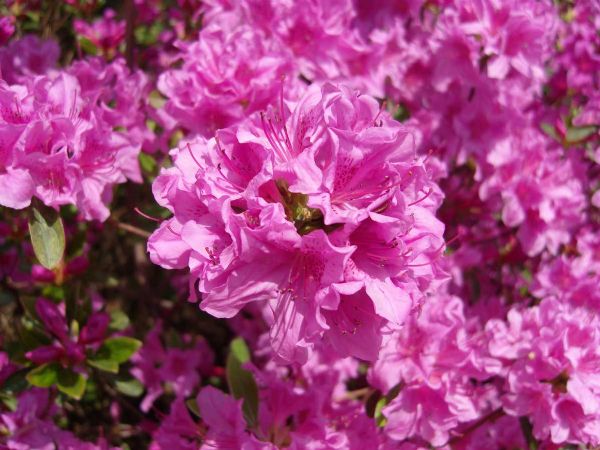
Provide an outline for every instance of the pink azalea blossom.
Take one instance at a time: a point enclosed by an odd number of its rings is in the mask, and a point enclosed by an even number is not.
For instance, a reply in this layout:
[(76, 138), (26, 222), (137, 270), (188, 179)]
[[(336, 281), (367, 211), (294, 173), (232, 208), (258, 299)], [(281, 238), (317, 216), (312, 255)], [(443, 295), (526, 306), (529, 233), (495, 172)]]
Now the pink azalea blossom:
[[(256, 116), (245, 126), (219, 132), (216, 138), (209, 140), (199, 139), (174, 150), (175, 167), (163, 171), (154, 184), (155, 199), (174, 213), (174, 217), (163, 223), (150, 240), (148, 246), (151, 259), (167, 268), (188, 268), (204, 297), (200, 307), (218, 317), (232, 317), (249, 301), (267, 301), (271, 311), (268, 320), (273, 348), (285, 361), (305, 360), (307, 351), (332, 325), (340, 331), (331, 335), (340, 347), (345, 337), (356, 333), (357, 329), (346, 324), (355, 313), (346, 307), (352, 300), (342, 300), (365, 288), (367, 296), (358, 297), (375, 305), (363, 331), (375, 337), (383, 319), (400, 325), (432, 281), (445, 277), (437, 262), (443, 247), (443, 226), (432, 215), (441, 196), (414, 152), (410, 132), (380, 111), (373, 99), (357, 95), (348, 89), (327, 85), (307, 91), (285, 123), (279, 114), (286, 114), (285, 104), (279, 112)], [(369, 242), (365, 237), (370, 233), (380, 234), (380, 240)]]

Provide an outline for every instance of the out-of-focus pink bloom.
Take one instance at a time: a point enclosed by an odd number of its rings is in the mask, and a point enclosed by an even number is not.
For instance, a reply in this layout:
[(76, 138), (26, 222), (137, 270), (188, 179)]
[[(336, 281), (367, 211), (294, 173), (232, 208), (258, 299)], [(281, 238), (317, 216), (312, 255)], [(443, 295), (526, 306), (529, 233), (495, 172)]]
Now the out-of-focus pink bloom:
[(14, 23), (14, 18), (11, 16), (2, 16), (0, 19), (0, 45), (5, 45), (13, 34), (15, 30)]
[(33, 35), (27, 35), (22, 38), (12, 41), (6, 47), (0, 48), (0, 58), (1, 78), (10, 84), (26, 82), (29, 78), (39, 75), (46, 74), (50, 69), (54, 69), (60, 55), (60, 49), (57, 43), (52, 40), (43, 40)]
[(81, 19), (76, 19), (73, 24), (74, 30), (77, 34), (87, 39), (99, 49), (103, 55), (110, 59), (115, 56), (118, 46), (123, 42), (125, 35), (126, 24), (125, 20), (117, 20), (115, 11), (109, 8), (104, 11), (102, 18), (96, 19), (93, 23), (89, 24)]
[(600, 381), (596, 369), (600, 363), (600, 356), (598, 342), (600, 338), (600, 324), (596, 313), (548, 298), (542, 301), (539, 306), (523, 309), (516, 308), (510, 311), (507, 323), (497, 320), (490, 321), (486, 326), (490, 336), (490, 353), (504, 361), (506, 373), (506, 393), (503, 399), (504, 410), (514, 416), (527, 416), (531, 418), (535, 436), (540, 439), (550, 438), (556, 444), (572, 441), (587, 442), (597, 446), (600, 438), (596, 432), (600, 417)]
[(156, 399), (162, 394), (167, 386), (179, 396), (189, 396), (198, 385), (202, 376), (208, 376), (211, 372), (214, 356), (212, 351), (205, 341), (199, 341), (189, 348), (184, 349), (172, 348), (165, 349), (160, 339), (160, 333), (163, 326), (159, 323), (147, 335), (142, 348), (131, 358), (134, 364), (131, 373), (145, 385), (147, 391), (141, 405), (142, 411), (148, 411)]
[(178, 58), (182, 63), (181, 68), (169, 70), (162, 74), (158, 81), (158, 88), (167, 98), (164, 111), (176, 120), (178, 125), (192, 132), (209, 137), (217, 130), (237, 123), (250, 114), (264, 109), (276, 99), (286, 75), (291, 79), (285, 83), (286, 89), (293, 79), (289, 75), (291, 67), (289, 57), (280, 50), (269, 45), (260, 34), (250, 27), (240, 27), (229, 33), (217, 27), (207, 27), (201, 31), (197, 41), (189, 43), (181, 42), (177, 44), (180, 51)]
[[(141, 146), (147, 139), (144, 120), (138, 113), (130, 114), (141, 102), (145, 77), (130, 81), (130, 74), (121, 61), (105, 67), (97, 62), (94, 66), (104, 72), (100, 82), (95, 78), (92, 85), (88, 63), (82, 62), (71, 68), (68, 72), (56, 72), (50, 75), (27, 79), (26, 84), (9, 85), (0, 81), (0, 126), (3, 136), (0, 146), (0, 185), (5, 187), (0, 194), (0, 204), (18, 209), (28, 206), (33, 195), (49, 206), (57, 207), (66, 204), (76, 204), (86, 220), (105, 220), (109, 214), (107, 206), (112, 196), (112, 185), (130, 180), (141, 182), (141, 176), (137, 157)], [(138, 96), (131, 89), (120, 94), (114, 94), (117, 85), (137, 84)], [(128, 134), (114, 129), (119, 126), (138, 127), (139, 133)], [(114, 110), (108, 103), (114, 103)]]
[(85, 361), (87, 349), (98, 349), (103, 342), (111, 318), (105, 313), (97, 312), (90, 315), (86, 323), (82, 328), (77, 339), (73, 339), (69, 334), (64, 311), (51, 301), (40, 297), (36, 302), (36, 312), (50, 335), (54, 341), (52, 345), (42, 346), (27, 352), (26, 357), (35, 364), (43, 364), (55, 361), (66, 367), (78, 366)]
[(17, 409), (13, 412), (0, 412), (0, 427), (3, 432), (0, 438), (0, 444), (8, 449), (31, 450), (49, 450), (55, 448), (59, 444), (61, 448), (70, 449), (93, 450), (108, 450), (107, 446), (101, 442), (97, 445), (93, 443), (81, 441), (68, 431), (63, 430), (53, 423), (52, 416), (57, 413), (57, 408), (47, 390), (36, 388), (32, 388), (20, 394), (17, 404)]

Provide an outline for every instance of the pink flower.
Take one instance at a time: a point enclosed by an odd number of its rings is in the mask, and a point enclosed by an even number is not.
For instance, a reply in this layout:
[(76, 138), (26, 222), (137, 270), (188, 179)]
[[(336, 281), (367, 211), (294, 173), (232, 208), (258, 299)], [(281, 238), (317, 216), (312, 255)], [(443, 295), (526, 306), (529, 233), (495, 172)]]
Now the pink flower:
[(124, 40), (126, 24), (124, 20), (115, 20), (116, 14), (114, 10), (109, 8), (104, 11), (102, 18), (96, 19), (93, 23), (89, 24), (82, 20), (76, 19), (73, 25), (75, 32), (79, 35), (87, 39), (100, 50), (103, 55), (110, 59), (114, 56), (120, 43)]
[(203, 435), (200, 425), (194, 422), (182, 397), (177, 397), (171, 404), (169, 415), (161, 421), (159, 428), (152, 434), (153, 441), (150, 445), (150, 450), (194, 450), (198, 449), (200, 444), (203, 440)]
[(82, 328), (76, 340), (70, 336), (64, 313), (51, 301), (39, 297), (35, 306), (37, 314), (54, 341), (52, 345), (38, 347), (28, 352), (25, 356), (34, 363), (38, 365), (56, 361), (67, 367), (73, 367), (82, 364), (86, 357), (86, 349), (98, 349), (104, 340), (107, 329), (111, 318), (106, 313), (96, 312), (89, 316), (86, 323)]
[(10, 38), (13, 34), (15, 30), (14, 23), (14, 17), (10, 16), (2, 16), (0, 19), (0, 45), (5, 45)]
[(55, 448), (57, 444), (66, 449), (97, 450), (110, 448), (101, 442), (97, 445), (90, 442), (83, 442), (76, 438), (73, 434), (58, 427), (52, 420), (52, 416), (57, 413), (57, 408), (50, 396), (48, 390), (32, 388), (20, 394), (17, 404), (17, 409), (13, 412), (0, 412), (0, 427), (3, 431), (0, 441), (0, 445), (8, 449), (31, 450), (49, 450)]
[(0, 56), (1, 78), (10, 84), (23, 83), (29, 78), (37, 75), (41, 75), (45, 74), (56, 66), (60, 53), (60, 49), (57, 43), (51, 40), (43, 40), (33, 35), (27, 35), (20, 39), (14, 40), (5, 47), (0, 48)]
[(147, 391), (140, 408), (145, 412), (149, 410), (156, 399), (162, 395), (167, 386), (179, 397), (189, 396), (199, 384), (202, 376), (206, 376), (210, 373), (214, 358), (213, 353), (205, 341), (199, 341), (184, 349), (172, 348), (165, 348), (160, 339), (160, 334), (163, 325), (159, 322), (146, 337), (143, 347), (132, 358), (135, 367), (130, 372), (143, 383)]
[(487, 70), (490, 77), (502, 79), (506, 77), (512, 69), (533, 80), (541, 80), (544, 76), (543, 63), (549, 53), (557, 28), (558, 23), (554, 9), (547, 4), (534, 2), (499, 2), (492, 0), (484, 0), (473, 3), (467, 2), (460, 2), (459, 10), (461, 15), (461, 28), (468, 34), (477, 35), (482, 43), (484, 53), (489, 59)]
[[(122, 63), (115, 63), (112, 67), (118, 67), (116, 79), (108, 75), (102, 86), (93, 88), (66, 72), (57, 72), (51, 75), (28, 79), (26, 85), (10, 85), (0, 82), (0, 101), (3, 105), (0, 120), (4, 138), (0, 142), (0, 184), (6, 187), (0, 195), (0, 204), (20, 209), (28, 206), (33, 194), (49, 206), (57, 207), (66, 204), (76, 204), (86, 220), (105, 220), (109, 214), (108, 205), (112, 196), (112, 186), (127, 180), (141, 181), (137, 158), (144, 136), (128, 136), (113, 129), (119, 124), (138, 126), (143, 117), (128, 115), (125, 108), (132, 108), (131, 98), (125, 95), (117, 100), (117, 106), (127, 119), (116, 120), (110, 108), (102, 109), (99, 98), (106, 102), (113, 100), (108, 95), (109, 84), (119, 84), (128, 74)], [(86, 83), (85, 66), (82, 62), (71, 71)]]
[[(281, 116), (287, 113), (285, 102), (278, 113), (251, 117), (245, 124), (218, 132), (212, 140), (197, 139), (173, 151), (175, 167), (163, 171), (153, 186), (156, 200), (175, 214), (149, 239), (148, 248), (153, 261), (168, 268), (190, 268), (192, 285), (198, 279), (198, 288), (203, 294), (201, 308), (218, 317), (233, 317), (247, 302), (266, 301), (271, 311), (267, 316), (273, 348), (286, 361), (305, 361), (307, 349), (315, 345), (332, 325), (340, 331), (331, 335), (339, 347), (364, 357), (367, 353), (341, 341), (357, 331), (346, 325), (356, 313), (347, 308), (354, 300), (342, 300), (341, 295), (351, 296), (364, 288), (367, 295), (360, 301), (373, 301), (373, 306), (358, 307), (366, 314), (363, 331), (375, 343), (382, 318), (400, 325), (431, 283), (446, 277), (437, 262), (443, 249), (443, 225), (432, 216), (442, 197), (415, 153), (409, 131), (382, 113), (372, 98), (360, 96), (348, 89), (328, 85), (311, 88), (295, 106), (287, 121)], [(375, 242), (368, 240), (369, 233), (378, 236)], [(377, 351), (369, 351), (369, 358), (376, 358)]]
[(282, 77), (290, 72), (290, 62), (284, 53), (270, 45), (257, 31), (249, 27), (241, 26), (228, 33), (217, 27), (207, 27), (200, 32), (198, 41), (189, 43), (181, 42), (177, 44), (180, 51), (178, 57), (182, 62), (182, 68), (165, 71), (158, 80), (158, 88), (167, 99), (164, 109), (181, 127), (209, 138), (216, 130), (238, 123), (249, 114), (263, 109), (275, 99), (280, 89)]
[(515, 416), (531, 416), (535, 436), (540, 439), (550, 437), (555, 444), (576, 440), (596, 445), (599, 441), (596, 433), (600, 400), (600, 381), (596, 370), (600, 361), (597, 342), (600, 337), (600, 328), (596, 315), (583, 308), (576, 308), (552, 299), (545, 299), (538, 306), (522, 310), (514, 309), (509, 313), (508, 324), (498, 321), (491, 321), (486, 325), (491, 337), (490, 350), (492, 354), (504, 360), (507, 372), (507, 386), (503, 401), (505, 412)]

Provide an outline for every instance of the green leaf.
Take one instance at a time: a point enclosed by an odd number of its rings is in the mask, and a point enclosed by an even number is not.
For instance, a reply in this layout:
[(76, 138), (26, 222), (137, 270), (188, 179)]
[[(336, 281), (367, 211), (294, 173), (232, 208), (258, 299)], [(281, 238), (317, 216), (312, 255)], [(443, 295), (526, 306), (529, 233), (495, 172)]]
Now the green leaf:
[(101, 370), (117, 374), (119, 370), (119, 364), (116, 362), (100, 355), (101, 356), (95, 356), (88, 358), (87, 363), (91, 366)]
[(98, 351), (87, 360), (88, 364), (98, 369), (113, 373), (118, 373), (120, 364), (125, 362), (138, 350), (141, 345), (141, 341), (128, 337), (116, 337), (107, 339), (98, 350)]
[(385, 426), (387, 422), (387, 418), (384, 416), (382, 411), (385, 406), (387, 406), (388, 402), (389, 401), (385, 398), (387, 397), (381, 397), (377, 402), (375, 407), (374, 416), (376, 423), (377, 427), (383, 427)]
[(123, 378), (115, 380), (115, 386), (118, 391), (123, 394), (132, 397), (138, 397), (144, 392), (144, 388), (140, 381), (132, 377), (127, 378)]
[(85, 37), (79, 36), (78, 39), (80, 47), (84, 52), (93, 55), (97, 55), (98, 53), (98, 49), (95, 44)]
[(154, 174), (157, 168), (157, 164), (155, 159), (151, 156), (146, 153), (141, 152), (138, 157), (140, 165), (144, 172), (150, 174)]
[(55, 363), (47, 363), (39, 366), (30, 371), (26, 376), (27, 381), (33, 386), (46, 388), (51, 386), (56, 383), (58, 376), (59, 366)]
[(110, 355), (110, 359), (120, 364), (126, 362), (142, 345), (141, 341), (130, 337), (114, 337), (106, 340), (99, 350), (106, 349)]
[(130, 323), (130, 321), (128, 317), (123, 311), (119, 310), (115, 310), (110, 313), (111, 320), (109, 325), (109, 329), (115, 331), (121, 331), (128, 327)]
[(586, 126), (582, 127), (573, 127), (568, 129), (566, 135), (566, 141), (571, 144), (576, 143), (583, 141), (589, 137), (597, 131), (597, 128), (594, 126)]
[(87, 380), (83, 375), (70, 369), (60, 368), (57, 379), (57, 386), (60, 391), (77, 400), (81, 399), (85, 390)]
[(152, 107), (156, 109), (160, 109), (164, 107), (166, 100), (158, 90), (153, 90), (149, 95), (149, 102)]
[(250, 361), (250, 353), (248, 348), (245, 342), (242, 338), (236, 338), (231, 342), (230, 347), (230, 353), (242, 364)]
[(57, 300), (61, 300), (61, 301), (65, 299), (66, 291), (64, 286), (46, 285), (42, 290), (42, 295), (46, 298)]
[(250, 353), (246, 344), (242, 338), (237, 338), (232, 341), (226, 365), (226, 376), (230, 391), (236, 399), (243, 399), (243, 404), (242, 408), (244, 416), (249, 428), (253, 428), (257, 426), (258, 422), (258, 410), (259, 402), (257, 385), (252, 373), (242, 368), (243, 363), (250, 361)]
[(0, 401), (11, 411), (15, 411), (17, 407), (17, 398), (13, 395), (8, 395), (0, 393)]
[(44, 205), (41, 201), (34, 199), (29, 210), (29, 232), (35, 255), (42, 266), (50, 270), (56, 268), (62, 260), (65, 249), (65, 234), (63, 224), (59, 215), (55, 210)]
[(382, 410), (386, 406), (395, 398), (397, 397), (404, 386), (404, 382), (401, 382), (395, 386), (384, 396), (378, 399), (374, 409), (374, 416), (376, 423), (378, 427), (384, 427), (387, 423), (387, 419), (384, 415)]

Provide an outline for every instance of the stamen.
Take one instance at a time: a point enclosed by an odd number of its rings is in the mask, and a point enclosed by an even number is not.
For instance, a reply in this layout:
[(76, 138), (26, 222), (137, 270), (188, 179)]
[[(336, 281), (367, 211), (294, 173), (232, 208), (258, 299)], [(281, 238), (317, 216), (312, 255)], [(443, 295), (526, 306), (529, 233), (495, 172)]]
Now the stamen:
[(193, 153), (189, 141), (187, 144), (187, 147), (191, 157), (200, 169), (203, 167), (196, 158)]
[(429, 197), (433, 191), (433, 188), (430, 188), (426, 194), (421, 198), (413, 202), (408, 204), (409, 208), (411, 206), (413, 206), (423, 201)]
[(162, 220), (151, 216), (141, 211), (138, 207), (134, 207), (134, 211), (141, 216), (147, 219), (158, 223), (162, 222)]
[(440, 257), (447, 246), (459, 238), (460, 238), (460, 234), (457, 234), (457, 235), (450, 239), (449, 241), (445, 242), (433, 252), (431, 261), (427, 262), (428, 263), (413, 264), (409, 264), (405, 267), (420, 267), (424, 266), (431, 265), (433, 261), (434, 261)]
[(428, 160), (433, 154), (436, 151), (432, 148), (430, 148), (425, 158), (423, 159), (422, 164), (425, 164)]
[(264, 113), (261, 112), (260, 114), (263, 131), (275, 154), (284, 161), (288, 161), (287, 160), (281, 149), (278, 145), (276, 145), (270, 132), (268, 129), (265, 119)]
[(170, 221), (167, 226), (167, 227), (174, 235), (179, 236), (180, 234), (175, 231), (171, 226), (171, 225)]
[(213, 265), (218, 265), (220, 261), (218, 255), (216, 255), (216, 253), (208, 247), (205, 247), (205, 251), (206, 251), (210, 260)]
[[(384, 99), (380, 107), (380, 109), (376, 116), (375, 116), (373, 120), (374, 126), (378, 126), (377, 124), (377, 120), (385, 108), (387, 108), (387, 99)], [(380, 124), (379, 126), (381, 126)], [(382, 125), (382, 122), (381, 123)]]

